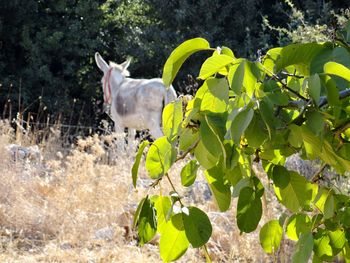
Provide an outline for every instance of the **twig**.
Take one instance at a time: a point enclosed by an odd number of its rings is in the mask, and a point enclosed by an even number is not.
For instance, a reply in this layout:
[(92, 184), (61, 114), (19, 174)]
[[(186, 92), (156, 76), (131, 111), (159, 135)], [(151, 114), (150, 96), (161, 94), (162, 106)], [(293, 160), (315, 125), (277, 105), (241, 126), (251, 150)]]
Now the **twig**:
[(289, 87), (288, 86), (288, 85), (281, 80), (276, 74), (272, 73), (272, 78), (278, 81), (282, 86), (284, 88), (295, 95), (301, 99), (305, 101), (308, 101), (308, 99), (303, 96)]
[(188, 148), (186, 152), (185, 152), (181, 155), (178, 157), (177, 158), (175, 161), (176, 162), (185, 158), (189, 152), (190, 153), (194, 148), (196, 148), (199, 142), (200, 142), (200, 138), (196, 138), (198, 139)]
[(301, 79), (305, 77), (303, 76), (294, 74), (296, 73), (294, 72), (293, 74), (287, 73), (289, 72), (282, 71), (281, 74), (283, 74), (283, 75), (297, 78)]
[(316, 173), (312, 176), (311, 181), (311, 182), (315, 183), (322, 178), (321, 174), (327, 166), (329, 164), (324, 163)]
[(303, 96), (289, 87), (288, 86), (288, 85), (281, 80), (276, 74), (267, 69), (268, 68), (263, 67), (265, 71), (269, 73), (273, 79), (277, 80), (282, 86), (282, 87), (295, 95), (301, 99), (305, 101), (308, 101), (308, 99)]

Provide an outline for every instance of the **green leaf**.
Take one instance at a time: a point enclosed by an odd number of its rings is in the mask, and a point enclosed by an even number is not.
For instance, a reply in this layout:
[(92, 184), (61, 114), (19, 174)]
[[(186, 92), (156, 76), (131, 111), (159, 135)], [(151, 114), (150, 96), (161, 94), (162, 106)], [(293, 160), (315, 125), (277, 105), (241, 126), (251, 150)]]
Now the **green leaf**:
[(227, 110), (227, 105), (229, 96), (229, 89), (227, 81), (224, 79), (209, 78), (204, 82), (202, 86), (197, 92), (195, 99), (195, 105), (198, 105), (200, 102), (200, 111), (206, 113), (225, 113)]
[(300, 235), (310, 232), (312, 226), (311, 221), (308, 215), (304, 214), (294, 214), (287, 220), (286, 234), (291, 240), (295, 240), (296, 241), (299, 239)]
[(162, 79), (165, 86), (168, 87), (170, 86), (179, 70), (182, 65), (187, 58), (194, 53), (203, 50), (210, 50), (210, 45), (205, 39), (201, 38), (194, 38), (184, 42), (179, 46), (171, 53), (164, 66)]
[(315, 254), (319, 259), (323, 260), (327, 260), (327, 261), (332, 259), (334, 255), (330, 243), (330, 239), (328, 235), (327, 236), (327, 231), (323, 230), (324, 229), (319, 229), (319, 231), (315, 234), (314, 239), (314, 247), (313, 249)]
[(313, 201), (316, 207), (324, 214), (325, 209), (325, 205), (326, 201), (327, 200), (329, 195), (332, 195), (332, 190), (321, 187), (320, 187), (314, 201)]
[(157, 230), (156, 213), (153, 205), (148, 198), (147, 196), (146, 198), (142, 203), (142, 207), (141, 207), (137, 222), (138, 226), (138, 231), (139, 241), (141, 245), (145, 244), (146, 243), (152, 239), (155, 235)]
[(326, 89), (328, 104), (331, 106), (336, 106), (340, 104), (339, 95), (339, 91), (336, 83), (331, 77), (327, 76), (325, 76), (324, 79)]
[(243, 232), (249, 233), (255, 230), (261, 218), (262, 214), (262, 204), (260, 198), (257, 197), (254, 190), (250, 187), (246, 187), (240, 190), (237, 207), (237, 214), (236, 216), (237, 220), (237, 224), (240, 230)]
[(277, 197), (280, 202), (293, 212), (297, 212), (302, 209), (310, 206), (311, 201), (315, 198), (317, 192), (317, 186), (310, 183), (302, 176), (295, 172), (289, 171), (282, 166), (275, 166), (273, 170), (273, 175), (274, 189)]
[(309, 89), (308, 90), (309, 93), (311, 98), (312, 98), (316, 105), (319, 105), (321, 89), (321, 84), (320, 79), (318, 74), (313, 74), (315, 75), (310, 76), (308, 80), (308, 85)]
[(242, 135), (246, 129), (249, 125), (254, 115), (254, 110), (250, 108), (241, 108), (236, 115), (232, 121), (230, 130), (231, 132), (231, 137), (234, 142), (236, 145), (240, 145), (240, 139)]
[(261, 228), (259, 236), (260, 242), (262, 247), (266, 253), (271, 254), (275, 253), (277, 251), (281, 241), (282, 237), (283, 230), (281, 226), (280, 225), (278, 220), (272, 220), (268, 222)]
[(213, 193), (214, 197), (219, 208), (222, 212), (227, 210), (230, 206), (231, 200), (231, 193), (229, 185), (224, 183), (224, 172), (217, 166), (205, 171), (205, 176), (207, 180), (212, 193)]
[(342, 249), (347, 241), (345, 235), (345, 231), (342, 229), (336, 229), (338, 230), (328, 232), (328, 236), (330, 237), (330, 243), (333, 250), (333, 252), (335, 255), (339, 253)]
[(324, 217), (325, 219), (329, 219), (333, 217), (334, 216), (335, 208), (335, 202), (333, 194), (329, 194), (331, 195), (328, 195), (326, 201), (325, 200), (324, 211)]
[(327, 62), (324, 66), (324, 72), (331, 75), (335, 75), (345, 79), (350, 82), (350, 69), (341, 64), (340, 64), (336, 62)]
[(146, 159), (146, 168), (150, 177), (153, 179), (157, 179), (163, 176), (170, 168), (174, 162), (176, 158), (176, 150), (168, 140), (167, 137), (164, 136), (157, 139), (151, 146), (148, 152)]
[(221, 118), (218, 116), (212, 116), (210, 117), (206, 115), (205, 114), (204, 119), (201, 123), (200, 128), (200, 133), (204, 147), (214, 156), (220, 157), (221, 155), (225, 154), (225, 151), (223, 143), (223, 132), (222, 132), (225, 128), (225, 126), (226, 120)]
[(250, 97), (248, 98), (253, 98), (257, 82), (261, 77), (262, 72), (261, 74), (262, 69), (261, 68), (260, 63), (254, 62), (246, 61), (245, 66), (245, 71), (243, 84), (246, 94)]
[(315, 234), (314, 239), (314, 251), (316, 256), (323, 260), (329, 261), (342, 250), (346, 243), (346, 238), (344, 230), (340, 229), (338, 229), (334, 231), (330, 231), (322, 229), (319, 229), (317, 233)]
[(299, 43), (297, 44), (292, 44), (282, 48), (282, 49), (278, 50), (279, 52), (275, 58), (275, 65), (274, 72), (277, 73), (289, 66), (293, 65), (297, 70), (299, 74), (307, 76), (310, 74), (310, 66), (313, 61), (313, 58), (321, 52), (330, 48), (328, 43), (323, 44), (315, 43)]
[(245, 129), (244, 134), (249, 146), (252, 147), (257, 148), (261, 148), (261, 145), (267, 140), (269, 136), (265, 125), (263, 121), (260, 117), (258, 113), (254, 112), (253, 118), (252, 119), (248, 127)]
[(350, 171), (350, 161), (343, 158), (337, 154), (330, 143), (326, 140), (322, 140), (313, 134), (306, 126), (302, 126), (302, 136), (307, 154), (309, 158), (314, 158), (318, 156), (326, 163), (334, 167), (338, 173), (342, 174), (346, 171)]
[(306, 263), (308, 262), (312, 252), (314, 243), (313, 241), (313, 237), (311, 232), (307, 232), (307, 233), (301, 235), (300, 238), (297, 243), (295, 251), (292, 257), (292, 262), (295, 263)]
[(169, 212), (171, 209), (171, 205), (172, 205), (170, 197), (166, 196), (155, 196), (151, 198), (154, 203), (154, 206), (156, 210), (157, 214), (157, 232), (161, 234), (162, 234), (166, 225), (167, 220)]
[(182, 185), (187, 187), (193, 184), (195, 180), (197, 175), (197, 171), (199, 167), (196, 160), (192, 160), (189, 162), (182, 168), (181, 173), (181, 181)]
[(232, 197), (234, 197), (234, 198), (239, 196), (241, 190), (246, 187), (250, 187), (251, 185), (251, 183), (250, 178), (246, 177), (244, 178), (242, 178), (234, 187), (233, 194), (232, 192)]
[(201, 140), (196, 147), (194, 151), (194, 153), (195, 157), (200, 164), (202, 166), (207, 169), (209, 169), (216, 165), (219, 159), (219, 157), (212, 155), (205, 147), (202, 140)]
[(140, 201), (137, 208), (135, 212), (133, 223), (133, 227), (136, 227), (139, 219), (140, 213), (144, 203), (148, 198), (148, 195)]
[(323, 116), (319, 111), (315, 111), (311, 110), (307, 112), (306, 115), (307, 121), (306, 119), (306, 124), (314, 134), (318, 136), (323, 132), (324, 128), (324, 123)]
[(179, 141), (179, 150), (182, 151), (187, 151), (190, 147), (194, 145), (194, 144), (197, 140), (199, 135), (199, 132), (193, 131), (192, 129), (186, 128), (187, 129), (182, 129)]
[(242, 89), (245, 71), (245, 60), (239, 59), (231, 66), (230, 67), (229, 72), (227, 78), (229, 82), (229, 85), (236, 95), (240, 95)]
[(297, 148), (301, 147), (303, 142), (302, 138), (301, 127), (294, 124), (290, 124), (289, 126), (290, 132), (288, 137), (288, 141), (291, 145), (292, 146)]
[(271, 139), (273, 134), (276, 123), (276, 118), (272, 117), (274, 116), (273, 109), (273, 105), (272, 105), (266, 100), (261, 100), (259, 104), (259, 110), (261, 117), (265, 124), (269, 135), (270, 140)]
[(132, 167), (132, 177), (133, 185), (136, 189), (136, 183), (138, 174), (138, 170), (140, 162), (142, 155), (143, 152), (146, 146), (149, 145), (149, 141), (145, 140), (139, 146), (139, 148), (135, 158), (135, 161)]
[(184, 225), (184, 213), (180, 213), (173, 216), (166, 224), (159, 241), (160, 253), (162, 260), (166, 262), (174, 261), (181, 257), (185, 253), (189, 246), (189, 242), (186, 236)]
[(204, 80), (211, 76), (212, 76), (217, 73), (223, 68), (228, 65), (234, 62), (234, 58), (230, 56), (226, 55), (216, 55), (209, 57), (202, 65), (198, 78)]
[(212, 226), (210, 221), (207, 215), (201, 210), (195, 207), (188, 207), (189, 213), (188, 215), (184, 214), (184, 226), (186, 235), (188, 240), (194, 248), (197, 248), (202, 246), (206, 243), (207, 243), (212, 233)]
[(235, 58), (233, 51), (229, 48), (225, 46), (222, 46), (218, 48), (214, 51), (214, 54), (219, 55), (219, 54), (223, 54), (229, 56), (233, 58)]
[(183, 116), (182, 107), (182, 102), (181, 100), (177, 100), (175, 101), (170, 103), (165, 106), (163, 111), (162, 118), (162, 122), (164, 134), (167, 136), (170, 141), (177, 137), (179, 128), (181, 124)]

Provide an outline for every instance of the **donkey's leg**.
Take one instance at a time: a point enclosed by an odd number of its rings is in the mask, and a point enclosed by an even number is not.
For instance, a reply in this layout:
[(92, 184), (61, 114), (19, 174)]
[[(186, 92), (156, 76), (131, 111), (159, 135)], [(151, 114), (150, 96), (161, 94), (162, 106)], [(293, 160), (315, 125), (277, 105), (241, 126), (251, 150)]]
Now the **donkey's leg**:
[(123, 152), (126, 150), (126, 139), (125, 135), (124, 128), (119, 120), (114, 120), (114, 128), (116, 136), (116, 144), (117, 148), (120, 152), (121, 149)]
[(153, 113), (150, 119), (149, 125), (149, 129), (152, 136), (156, 139), (163, 136), (164, 135), (162, 131), (160, 126), (162, 114), (161, 112), (153, 112)]
[(128, 139), (135, 140), (136, 132), (136, 130), (134, 129), (128, 128)]
[(128, 143), (127, 150), (133, 154), (134, 154), (136, 148), (139, 143), (135, 138), (136, 136), (136, 130), (131, 128), (128, 128), (127, 145)]

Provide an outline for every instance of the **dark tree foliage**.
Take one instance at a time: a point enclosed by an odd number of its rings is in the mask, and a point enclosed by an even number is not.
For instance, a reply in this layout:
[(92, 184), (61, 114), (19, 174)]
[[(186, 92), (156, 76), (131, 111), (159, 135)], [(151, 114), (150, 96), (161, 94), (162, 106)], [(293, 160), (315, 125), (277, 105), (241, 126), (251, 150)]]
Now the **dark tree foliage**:
[[(243, 56), (257, 59), (259, 48), (263, 52), (269, 47), (278, 43), (278, 33), (265, 30), (262, 24), (262, 17), (267, 16), (272, 24), (285, 27), (291, 22), (288, 13), (288, 5), (282, 1), (249, 0), (245, 1), (231, 0), (200, 0), (196, 1), (186, 0), (54, 0), (18, 0), (10, 1), (0, 0), (0, 109), (1, 117), (8, 117), (8, 112), (4, 112), (4, 107), (10, 98), (12, 107), (12, 117), (19, 109), (39, 113), (42, 119), (50, 116), (52, 120), (57, 119), (60, 114), (64, 123), (74, 113), (73, 121), (95, 126), (102, 113), (100, 75), (93, 58), (95, 52), (99, 51), (106, 59), (120, 63), (130, 56), (133, 60), (130, 69), (133, 77), (159, 77), (166, 59), (174, 48), (186, 39), (197, 37), (206, 38), (214, 46), (224, 44), (232, 49), (238, 57)], [(307, 1), (292, 1), (301, 10), (305, 12), (306, 19), (312, 23), (330, 21), (330, 10), (348, 7), (346, 1)], [(206, 54), (198, 54), (186, 62), (184, 72), (196, 73)], [(175, 82), (178, 90), (187, 77), (180, 74)]]
[[(0, 91), (2, 104), (8, 95), (13, 105), (17, 105), (20, 92), (22, 110), (32, 103), (31, 111), (47, 109), (50, 114), (68, 116), (71, 111), (80, 110), (85, 103), (85, 116), (90, 117), (93, 113), (93, 103), (92, 98), (96, 96), (96, 83), (98, 79), (92, 58), (95, 50), (101, 45), (99, 38), (100, 26), (102, 15), (98, 1), (83, 0), (79, 1), (60, 0), (56, 1), (36, 1), (20, 0), (7, 2), (2, 1), (0, 10), (1, 28), (1, 55), (0, 70), (2, 87)], [(73, 108), (74, 98), (76, 102)]]

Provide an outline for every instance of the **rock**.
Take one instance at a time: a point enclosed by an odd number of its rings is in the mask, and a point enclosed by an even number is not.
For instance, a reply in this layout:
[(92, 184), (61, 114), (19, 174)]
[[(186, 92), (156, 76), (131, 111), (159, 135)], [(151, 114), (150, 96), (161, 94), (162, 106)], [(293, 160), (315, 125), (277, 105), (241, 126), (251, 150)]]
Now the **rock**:
[(94, 233), (94, 239), (98, 240), (102, 240), (109, 241), (113, 239), (115, 232), (115, 230), (110, 226), (106, 227), (105, 227), (98, 230)]

